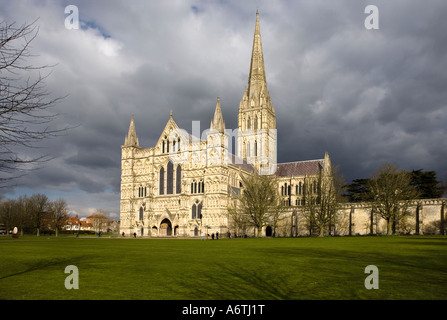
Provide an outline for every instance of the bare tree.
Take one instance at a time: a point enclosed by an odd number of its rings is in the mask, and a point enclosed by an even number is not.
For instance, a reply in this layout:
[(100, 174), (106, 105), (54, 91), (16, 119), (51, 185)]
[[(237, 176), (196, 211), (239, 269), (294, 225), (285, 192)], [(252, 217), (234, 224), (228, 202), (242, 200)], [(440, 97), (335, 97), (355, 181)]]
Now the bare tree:
[(50, 219), (52, 227), (55, 231), (56, 236), (58, 236), (59, 231), (63, 226), (68, 217), (68, 211), (69, 213), (67, 202), (63, 199), (59, 199), (50, 203)]
[(4, 225), (7, 232), (8, 232), (16, 225), (16, 221), (14, 212), (17, 206), (17, 201), (15, 200), (4, 200), (0, 202), (0, 223)]
[(49, 155), (32, 156), (19, 156), (20, 149), (22, 150), (36, 147), (36, 143), (44, 139), (62, 134), (67, 128), (51, 129), (48, 124), (56, 119), (58, 115), (53, 113), (48, 110), (64, 98), (52, 98), (50, 93), (45, 89), (45, 80), (50, 73), (43, 76), (40, 72), (52, 67), (48, 65), (32, 66), (28, 60), (33, 57), (30, 52), (31, 42), (37, 37), (38, 29), (35, 22), (18, 26), (14, 23), (0, 22), (0, 172), (2, 173), (1, 182), (14, 178), (18, 172), (28, 169), (32, 165), (50, 160)]
[(401, 171), (395, 166), (390, 164), (386, 164), (373, 174), (369, 186), (372, 201), (371, 203), (374, 210), (379, 213), (381, 217), (387, 221), (387, 234), (396, 233), (396, 225), (405, 218), (405, 216), (409, 214), (407, 209), (409, 204), (409, 200), (418, 198), (418, 192), (411, 184), (411, 177), (409, 172), (405, 171)]
[(33, 212), (31, 209), (31, 202), (29, 197), (22, 196), (17, 199), (9, 199), (5, 200), (0, 203), (0, 220), (5, 226), (8, 232), (14, 227), (18, 227), (20, 233), (23, 237), (24, 232), (34, 232), (34, 227)]
[(45, 222), (49, 220), (46, 219), (49, 217), (50, 203), (47, 196), (43, 194), (36, 194), (28, 198), (26, 205), (26, 214), (30, 218), (32, 226), (35, 231), (37, 236), (39, 236), (42, 229), (46, 227)]
[(238, 226), (246, 229), (247, 225), (254, 228), (259, 238), (262, 232), (262, 228), (270, 224), (276, 226), (284, 209), (282, 205), (278, 189), (278, 183), (275, 176), (254, 174), (253, 175), (241, 176), (243, 187), (240, 194), (236, 195), (228, 208), (229, 215)]
[(311, 236), (314, 232), (318, 232), (320, 237), (324, 236), (328, 232), (335, 232), (335, 228), (338, 223), (338, 214), (344, 201), (342, 196), (345, 183), (343, 178), (339, 173), (337, 167), (332, 167), (320, 171), (317, 176), (306, 176), (304, 180), (304, 203), (301, 209), (302, 216), (306, 222)]
[(22, 196), (17, 199), (9, 199), (0, 201), (0, 222), (3, 223), (8, 231), (17, 226), (22, 236), (24, 232), (28, 233), (36, 233), (38, 237), (43, 230), (54, 230), (57, 236), (60, 229), (62, 228), (68, 217), (68, 205), (64, 199), (60, 199), (50, 202), (47, 196), (43, 194), (35, 194), (30, 197)]
[(249, 222), (247, 217), (242, 210), (239, 210), (240, 204), (239, 199), (238, 201), (239, 195), (237, 194), (232, 194), (232, 198), (228, 207), (229, 219), (229, 223), (230, 227), (234, 232), (234, 234), (238, 235), (242, 235), (247, 233), (249, 225)]
[(109, 213), (103, 209), (96, 209), (96, 211), (91, 215), (93, 227), (97, 233), (101, 232), (106, 231), (107, 227), (107, 223), (109, 219)]

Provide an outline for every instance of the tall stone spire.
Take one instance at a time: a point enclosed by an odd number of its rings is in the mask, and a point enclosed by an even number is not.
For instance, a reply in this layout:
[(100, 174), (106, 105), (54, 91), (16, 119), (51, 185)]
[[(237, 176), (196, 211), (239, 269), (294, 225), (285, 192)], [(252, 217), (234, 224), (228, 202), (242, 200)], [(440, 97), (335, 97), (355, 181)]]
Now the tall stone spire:
[(220, 97), (217, 97), (217, 102), (213, 119), (211, 122), (210, 127), (210, 129), (214, 129), (220, 132), (220, 133), (224, 133), (225, 129), (225, 123), (223, 119), (220, 101)]
[(259, 13), (257, 10), (256, 15), (256, 22), (253, 42), (251, 59), (249, 76), (248, 83), (248, 97), (251, 99), (256, 96), (258, 96), (264, 89), (266, 92), (266, 80), (264, 62), (260, 29), (259, 20)]
[(138, 136), (137, 138), (134, 122), (134, 115), (132, 114), (131, 120), (128, 133), (125, 139), (124, 147), (139, 147), (139, 145)]
[(259, 12), (256, 12), (256, 21), (248, 81), (248, 86), (245, 90), (239, 105), (238, 124), (237, 153), (238, 157), (254, 164), (255, 168), (263, 172), (275, 172), (271, 170), (276, 164), (276, 155), (277, 151), (276, 140), (276, 120), (275, 111), (272, 104), (267, 87), (266, 75), (264, 62), (259, 19)]

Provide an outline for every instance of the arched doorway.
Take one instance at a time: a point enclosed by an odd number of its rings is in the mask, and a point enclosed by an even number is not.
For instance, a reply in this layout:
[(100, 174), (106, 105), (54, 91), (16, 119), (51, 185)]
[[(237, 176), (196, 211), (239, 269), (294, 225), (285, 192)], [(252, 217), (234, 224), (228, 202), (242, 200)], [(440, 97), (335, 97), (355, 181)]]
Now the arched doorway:
[(266, 237), (271, 237), (272, 235), (272, 230), (271, 226), (267, 226), (265, 232)]
[(197, 227), (195, 227), (194, 230), (194, 236), (197, 237), (199, 236), (199, 231)]
[(172, 225), (169, 219), (165, 218), (161, 223), (160, 225), (159, 234), (161, 236), (171, 236), (172, 234)]

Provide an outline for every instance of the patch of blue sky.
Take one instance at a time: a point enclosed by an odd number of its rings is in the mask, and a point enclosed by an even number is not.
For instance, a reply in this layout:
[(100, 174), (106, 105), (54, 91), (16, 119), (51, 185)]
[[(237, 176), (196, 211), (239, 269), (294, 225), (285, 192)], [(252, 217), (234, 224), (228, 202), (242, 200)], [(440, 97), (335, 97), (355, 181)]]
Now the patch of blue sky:
[(111, 35), (108, 33), (106, 31), (103, 27), (97, 24), (93, 21), (88, 21), (80, 19), (80, 28), (83, 30), (94, 29), (99, 31), (100, 33), (104, 38), (105, 39), (111, 38)]

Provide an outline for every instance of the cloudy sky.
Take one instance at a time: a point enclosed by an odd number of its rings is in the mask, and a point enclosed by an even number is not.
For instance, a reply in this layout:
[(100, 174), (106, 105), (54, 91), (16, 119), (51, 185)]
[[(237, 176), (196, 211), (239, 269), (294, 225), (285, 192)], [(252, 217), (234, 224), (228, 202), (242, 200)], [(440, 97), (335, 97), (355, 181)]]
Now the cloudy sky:
[[(38, 19), (39, 35), (32, 43), (33, 63), (56, 65), (45, 84), (55, 97), (69, 95), (52, 110), (61, 114), (53, 126), (77, 126), (64, 136), (45, 141), (40, 149), (29, 151), (50, 154), (55, 158), (40, 168), (15, 181), (13, 186), (0, 190), (4, 197), (14, 198), (24, 194), (45, 193), (52, 199), (66, 198), (72, 212), (86, 217), (99, 207), (107, 210), (117, 219), (119, 215), (120, 154), (133, 112), (140, 146), (153, 147), (168, 120), (170, 109), (179, 126), (191, 132), (191, 121), (200, 121), (205, 130), (209, 125), (219, 95), (227, 128), (236, 129), (238, 105), (247, 83), (256, 12), (260, 11), (260, 23), (268, 88), (276, 111), (278, 135), (278, 162), (284, 162), (322, 158), (327, 150), (333, 163), (338, 165), (346, 180), (368, 177), (382, 164), (392, 162), (402, 169), (436, 170), (439, 180), (447, 181), (447, 25), (445, 0), (384, 0), (356, 1), (348, 0), (254, 1), (116, 0), (90, 1), (0, 0), (0, 21), (28, 23)], [(379, 10), (379, 30), (365, 29), (365, 7), (373, 3)], [(65, 29), (66, 5), (76, 5), (79, 11), (80, 29)]]

